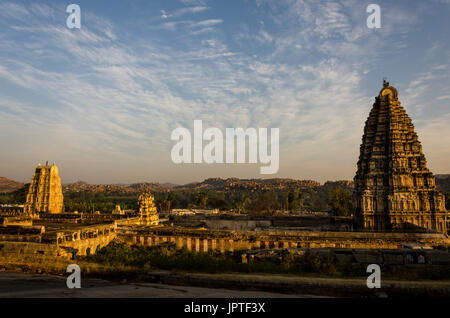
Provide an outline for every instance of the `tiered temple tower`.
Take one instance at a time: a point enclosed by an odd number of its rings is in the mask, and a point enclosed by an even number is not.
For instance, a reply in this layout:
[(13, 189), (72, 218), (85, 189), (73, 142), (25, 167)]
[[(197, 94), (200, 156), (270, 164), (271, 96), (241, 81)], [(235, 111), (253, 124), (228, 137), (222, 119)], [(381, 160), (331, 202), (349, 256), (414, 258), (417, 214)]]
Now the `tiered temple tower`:
[(399, 101), (397, 90), (384, 80), (383, 86), (366, 121), (360, 149), (360, 155), (354, 180), (355, 184), (354, 199), (356, 221), (360, 228), (379, 231), (384, 231), (402, 227), (406, 223), (445, 233), (447, 212), (445, 208), (445, 197), (436, 189), (434, 175), (426, 168), (426, 160), (412, 122)]
[(61, 213), (63, 210), (63, 197), (61, 183), (57, 167), (54, 163), (50, 166), (48, 163), (44, 166), (38, 165), (32, 178), (23, 212), (27, 214), (50, 213)]
[(139, 213), (140, 223), (144, 225), (158, 225), (159, 223), (159, 215), (158, 215), (156, 207), (154, 203), (154, 198), (152, 194), (150, 193), (143, 193), (138, 196)]

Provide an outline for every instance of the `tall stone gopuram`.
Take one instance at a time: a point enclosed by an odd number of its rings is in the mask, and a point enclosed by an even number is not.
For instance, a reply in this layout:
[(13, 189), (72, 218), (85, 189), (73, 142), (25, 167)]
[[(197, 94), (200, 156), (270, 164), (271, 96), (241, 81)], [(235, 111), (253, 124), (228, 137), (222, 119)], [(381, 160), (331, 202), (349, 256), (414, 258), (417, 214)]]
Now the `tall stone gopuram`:
[(446, 222), (447, 212), (445, 208), (445, 197), (436, 189), (434, 175), (426, 168), (426, 160), (412, 122), (399, 101), (397, 90), (384, 80), (383, 86), (373, 106), (365, 125), (356, 174), (354, 178), (355, 188), (354, 192), (355, 220), (359, 227), (367, 230), (386, 231), (402, 227), (406, 222), (432, 230), (446, 233)]
[(57, 167), (53, 162), (53, 165), (47, 165), (43, 166), (39, 163), (36, 169), (31, 181), (24, 208), (24, 213), (32, 215), (43, 213), (59, 213), (63, 212), (63, 197), (61, 183)]

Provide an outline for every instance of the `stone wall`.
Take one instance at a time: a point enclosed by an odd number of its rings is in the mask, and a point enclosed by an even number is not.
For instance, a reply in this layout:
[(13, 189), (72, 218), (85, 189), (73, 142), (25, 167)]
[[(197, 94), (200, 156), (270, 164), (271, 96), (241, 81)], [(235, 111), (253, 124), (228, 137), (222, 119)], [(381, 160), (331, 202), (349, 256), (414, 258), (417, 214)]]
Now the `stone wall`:
[(57, 258), (61, 258), (70, 259), (72, 254), (64, 249), (52, 244), (47, 244), (31, 242), (12, 242), (0, 241), (0, 258), (4, 258), (6, 262), (17, 260), (17, 259), (24, 260), (34, 261), (35, 260), (51, 260)]
[(33, 219), (30, 217), (23, 215), (21, 216), (4, 216), (0, 217), (0, 225), (3, 226), (17, 225), (24, 226), (29, 226), (33, 225)]
[(115, 221), (116, 225), (119, 226), (128, 226), (137, 225), (141, 222), (141, 218), (138, 216), (134, 217), (124, 218), (122, 218)]
[(334, 260), (339, 264), (362, 264), (360, 265), (376, 264), (383, 266), (412, 265), (422, 265), (426, 264), (433, 265), (450, 265), (450, 254), (448, 250), (406, 249), (399, 249), (395, 250), (389, 249), (353, 249), (329, 248), (327, 249), (289, 249), (267, 250), (261, 251), (257, 250), (242, 254), (242, 260), (244, 263), (253, 262), (258, 262), (266, 260), (276, 262), (282, 259), (288, 255), (301, 258), (306, 253), (316, 255)]
[(276, 228), (300, 228), (321, 231), (348, 231), (352, 229), (353, 222), (351, 218), (345, 217), (321, 216), (314, 215), (298, 216), (259, 216), (237, 215), (182, 215), (184, 216), (170, 215), (168, 223), (172, 223), (177, 226), (192, 227), (205, 227), (209, 229), (240, 230), (250, 230)]
[(58, 214), (40, 213), (39, 218), (34, 221), (35, 224), (57, 223), (80, 224), (93, 224), (110, 223), (114, 221), (119, 221), (124, 223), (133, 224), (139, 224), (140, 221), (137, 213), (115, 214), (107, 214), (85, 213), (62, 213)]

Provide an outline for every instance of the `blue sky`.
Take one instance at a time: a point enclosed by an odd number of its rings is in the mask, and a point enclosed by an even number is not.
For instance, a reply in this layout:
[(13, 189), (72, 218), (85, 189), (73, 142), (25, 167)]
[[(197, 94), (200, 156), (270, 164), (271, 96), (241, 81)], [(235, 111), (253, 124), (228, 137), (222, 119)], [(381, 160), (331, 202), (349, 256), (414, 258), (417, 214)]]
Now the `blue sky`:
[[(399, 98), (416, 127), (431, 171), (435, 173), (450, 173), (450, 79), (449, 75), (450, 43), (450, 0), (408, 1), (311, 1), (291, 0), (217, 1), (195, 0), (169, 1), (48, 1), (39, 2), (25, 1), (0, 1), (0, 176), (28, 182), (37, 162), (54, 161), (59, 165), (63, 183), (81, 180), (93, 183), (111, 183), (147, 181), (185, 183), (211, 177), (283, 177), (319, 180), (353, 179), (364, 124), (384, 76), (399, 90)], [(178, 127), (192, 128), (194, 119), (201, 119), (205, 127), (280, 127), (280, 169), (276, 175), (259, 175), (260, 165), (187, 164), (175, 165), (170, 158), (172, 130)], [(66, 8), (71, 2), (81, 6), (81, 29), (68, 29)], [(366, 8), (372, 2), (381, 6), (381, 29), (368, 29)]]

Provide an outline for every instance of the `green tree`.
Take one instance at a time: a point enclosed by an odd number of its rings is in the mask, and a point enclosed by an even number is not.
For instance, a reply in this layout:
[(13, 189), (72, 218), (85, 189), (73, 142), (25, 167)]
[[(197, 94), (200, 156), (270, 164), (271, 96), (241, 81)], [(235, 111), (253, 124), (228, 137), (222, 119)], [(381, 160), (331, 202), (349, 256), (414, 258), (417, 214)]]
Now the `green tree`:
[(280, 194), (281, 208), (283, 210), (289, 210), (289, 192), (288, 192), (285, 191)]
[(208, 198), (207, 203), (208, 207), (215, 209), (224, 210), (229, 210), (231, 207), (229, 203), (223, 198), (217, 197), (211, 197), (213, 198)]
[(303, 202), (305, 197), (304, 193), (303, 193), (298, 190), (294, 191), (289, 192), (287, 199), (289, 211), (290, 210), (292, 211), (299, 210), (301, 211), (303, 207)]
[(301, 212), (303, 209), (303, 203), (305, 198), (305, 194), (304, 193), (299, 191), (297, 195), (298, 207)]
[(331, 190), (328, 199), (328, 203), (330, 206), (334, 215), (341, 216), (348, 216), (351, 214), (352, 206), (352, 194), (350, 191), (336, 187)]
[(26, 202), (26, 197), (29, 189), (30, 183), (27, 183), (21, 188), (17, 190), (12, 193), (14, 202), (17, 204), (22, 204)]
[(252, 202), (249, 208), (250, 211), (254, 214), (273, 214), (278, 207), (278, 201), (277, 194), (273, 192), (263, 192), (257, 199)]
[(206, 193), (202, 191), (199, 192), (198, 191), (194, 197), (193, 201), (194, 205), (198, 206), (202, 208), (206, 208), (207, 204), (208, 197)]
[(252, 202), (250, 198), (247, 194), (239, 194), (238, 196), (233, 199), (233, 204), (239, 214), (241, 213), (245, 213), (247, 209), (251, 203)]
[(166, 211), (170, 211), (172, 207), (176, 201), (176, 196), (172, 193), (174, 192), (169, 192), (166, 197), (165, 202)]

